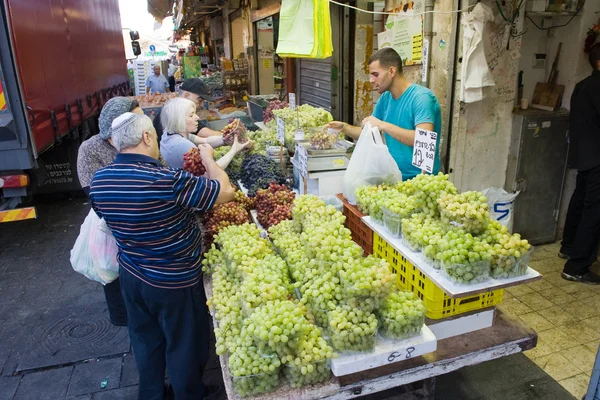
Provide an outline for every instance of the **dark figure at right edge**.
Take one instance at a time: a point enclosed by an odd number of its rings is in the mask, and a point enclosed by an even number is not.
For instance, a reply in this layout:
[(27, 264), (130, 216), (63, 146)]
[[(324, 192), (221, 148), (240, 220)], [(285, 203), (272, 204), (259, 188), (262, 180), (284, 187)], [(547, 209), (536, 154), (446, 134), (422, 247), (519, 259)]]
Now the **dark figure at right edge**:
[(575, 190), (569, 204), (562, 244), (559, 256), (568, 260), (561, 275), (564, 279), (589, 284), (600, 284), (600, 276), (590, 271), (590, 267), (597, 257), (600, 238), (600, 44), (595, 44), (589, 52), (589, 60), (593, 70), (592, 75), (577, 84), (571, 97), (569, 131), (570, 145), (568, 163), (570, 167), (578, 170)]

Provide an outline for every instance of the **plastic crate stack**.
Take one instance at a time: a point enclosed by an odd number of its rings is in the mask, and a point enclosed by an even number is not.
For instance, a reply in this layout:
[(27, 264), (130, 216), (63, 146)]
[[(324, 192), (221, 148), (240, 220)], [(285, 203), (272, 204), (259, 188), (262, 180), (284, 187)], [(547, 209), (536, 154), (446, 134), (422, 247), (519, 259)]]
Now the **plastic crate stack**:
[(474, 295), (457, 298), (451, 298), (439, 287), (376, 233), (373, 233), (373, 254), (388, 261), (392, 269), (397, 275), (397, 285), (400, 289), (412, 291), (422, 299), (426, 307), (426, 316), (431, 319), (441, 319), (497, 305), (502, 301), (504, 290), (500, 289)]
[(342, 194), (338, 194), (337, 197), (343, 202), (344, 206), (343, 213), (346, 218), (345, 225), (351, 232), (352, 239), (363, 248), (365, 255), (369, 255), (373, 254), (373, 237), (374, 233), (362, 220), (363, 214), (356, 207), (352, 205), (344, 198)]
[(369, 228), (362, 220), (363, 215), (358, 209), (347, 202), (343, 195), (337, 194), (338, 198), (343, 201), (344, 207), (343, 213), (346, 217), (345, 225), (351, 231), (353, 240), (363, 248), (365, 255), (372, 254), (380, 258), (387, 260), (397, 277), (397, 285), (399, 289), (412, 291), (422, 299), (426, 307), (426, 316), (431, 319), (441, 319), (494, 306), (500, 303), (503, 298), (504, 290), (500, 289), (459, 298), (451, 298), (440, 288), (383, 239)]

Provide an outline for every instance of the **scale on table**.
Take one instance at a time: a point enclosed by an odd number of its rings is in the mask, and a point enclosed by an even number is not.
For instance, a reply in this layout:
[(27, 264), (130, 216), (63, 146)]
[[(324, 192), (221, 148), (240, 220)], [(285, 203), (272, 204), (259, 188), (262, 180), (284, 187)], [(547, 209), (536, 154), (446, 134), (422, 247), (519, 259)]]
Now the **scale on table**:
[(298, 164), (302, 164), (300, 157), (305, 153), (304, 157), (306, 157), (306, 168), (307, 172), (344, 170), (347, 168), (349, 161), (349, 153), (354, 145), (354, 143), (344, 140), (339, 140), (333, 149), (321, 150), (314, 149), (310, 144), (308, 140), (296, 140), (297, 147), (301, 147), (305, 151), (300, 150), (295, 152), (294, 159)]

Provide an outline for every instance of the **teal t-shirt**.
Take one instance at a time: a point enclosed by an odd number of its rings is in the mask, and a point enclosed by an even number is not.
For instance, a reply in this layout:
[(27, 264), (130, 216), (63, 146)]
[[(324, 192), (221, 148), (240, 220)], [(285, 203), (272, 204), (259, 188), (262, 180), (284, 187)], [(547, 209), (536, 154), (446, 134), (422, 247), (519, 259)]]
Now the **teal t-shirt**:
[[(434, 164), (433, 174), (437, 174), (440, 168), (439, 149), (441, 125), (441, 111), (438, 101), (433, 93), (427, 88), (413, 83), (396, 101), (389, 91), (382, 94), (376, 105), (373, 116), (381, 120), (404, 129), (414, 130), (419, 123), (434, 123), (434, 132), (438, 133), (436, 158)], [(410, 179), (421, 173), (420, 169), (412, 165), (412, 159), (413, 147), (405, 145), (384, 132), (384, 137), (390, 153), (398, 165), (404, 180)]]

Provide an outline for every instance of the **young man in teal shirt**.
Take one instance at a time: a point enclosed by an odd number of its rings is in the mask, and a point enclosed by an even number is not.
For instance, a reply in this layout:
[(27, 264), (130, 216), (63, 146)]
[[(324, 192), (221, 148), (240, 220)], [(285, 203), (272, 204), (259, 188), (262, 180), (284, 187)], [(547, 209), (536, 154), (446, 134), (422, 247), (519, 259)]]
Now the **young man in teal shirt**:
[[(362, 121), (361, 126), (369, 122), (382, 132), (390, 153), (398, 165), (404, 180), (410, 179), (421, 173), (420, 169), (412, 165), (412, 158), (415, 130), (419, 128), (438, 133), (436, 156), (433, 173), (437, 174), (440, 168), (439, 151), (439, 141), (441, 126), (441, 112), (439, 104), (434, 94), (428, 88), (412, 83), (406, 79), (402, 72), (402, 60), (396, 51), (390, 48), (384, 48), (375, 53), (369, 60), (370, 80), (374, 87), (381, 95), (376, 105), (373, 115), (366, 118)], [(342, 122), (334, 121), (328, 126), (342, 131), (348, 136), (356, 140), (360, 136), (362, 128)]]

